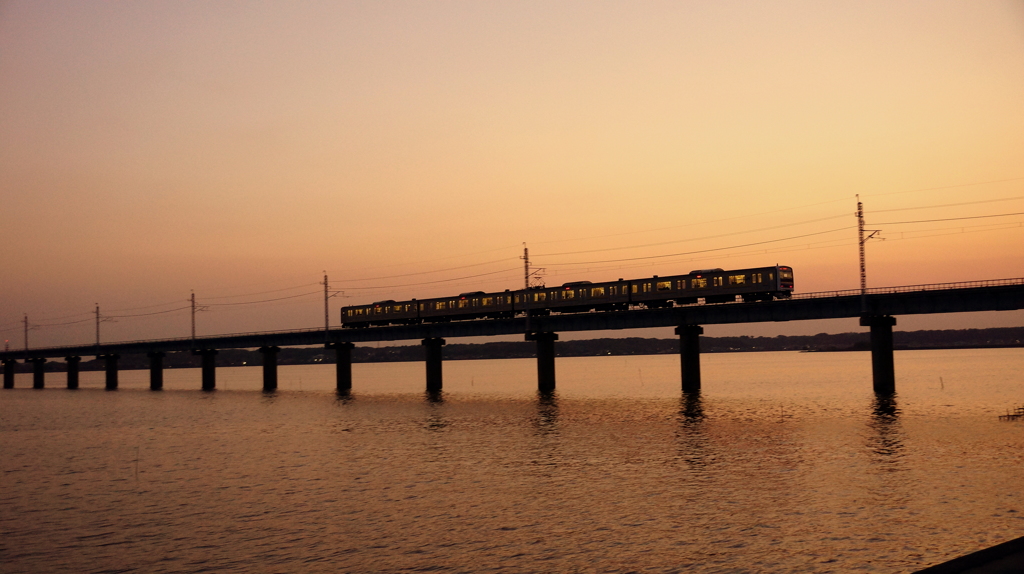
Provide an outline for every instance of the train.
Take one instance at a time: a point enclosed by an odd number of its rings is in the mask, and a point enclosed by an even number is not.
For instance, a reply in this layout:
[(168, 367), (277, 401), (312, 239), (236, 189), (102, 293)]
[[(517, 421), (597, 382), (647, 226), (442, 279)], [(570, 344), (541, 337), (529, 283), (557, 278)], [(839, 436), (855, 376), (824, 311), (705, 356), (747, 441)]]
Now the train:
[(645, 308), (652, 309), (691, 304), (766, 301), (791, 297), (794, 285), (794, 276), (792, 267), (776, 266), (733, 270), (713, 269), (694, 270), (686, 274), (604, 282), (576, 281), (553, 287), (541, 286), (498, 292), (475, 291), (447, 297), (403, 301), (385, 300), (363, 305), (344, 306), (341, 310), (341, 326), (351, 328), (445, 322), (460, 320), (512, 318), (518, 316), (545, 316), (553, 313), (574, 313)]

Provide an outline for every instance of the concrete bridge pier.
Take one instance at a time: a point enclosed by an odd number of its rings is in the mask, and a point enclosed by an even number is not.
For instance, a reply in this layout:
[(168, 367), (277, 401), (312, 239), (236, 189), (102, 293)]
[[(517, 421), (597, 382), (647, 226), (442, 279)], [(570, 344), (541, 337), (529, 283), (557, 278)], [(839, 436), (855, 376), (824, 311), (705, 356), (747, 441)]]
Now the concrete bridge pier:
[(17, 361), (13, 359), (2, 359), (3, 369), (3, 389), (9, 389), (14, 388), (15, 367), (17, 363)]
[(422, 345), (425, 347), (426, 369), (426, 389), (428, 393), (437, 392), (442, 391), (442, 348), (447, 342), (442, 338), (427, 338), (422, 341)]
[(558, 340), (558, 333), (546, 332), (526, 333), (526, 340), (531, 340), (536, 341), (537, 347), (536, 353), (537, 357), (538, 377), (538, 391), (542, 393), (549, 393), (554, 391), (556, 386), (555, 369), (555, 354), (554, 341)]
[(65, 359), (67, 366), (67, 388), (73, 390), (79, 388), (79, 364), (81, 360), (81, 356), (67, 356)]
[(277, 357), (281, 347), (275, 346), (262, 346), (258, 350), (262, 356), (263, 378), (263, 392), (272, 392), (276, 391), (278, 386), (277, 363)]
[(346, 394), (350, 392), (352, 387), (352, 350), (355, 345), (350, 342), (340, 342), (338, 343), (329, 343), (324, 346), (327, 348), (334, 348), (336, 356), (336, 383), (337, 393)]
[(164, 352), (157, 351), (147, 353), (147, 356), (150, 360), (150, 390), (155, 391), (163, 390), (163, 358), (166, 356)]
[(117, 390), (118, 386), (118, 360), (120, 356), (117, 354), (108, 354), (104, 355), (98, 355), (97, 359), (105, 359), (105, 390)]
[(703, 328), (698, 325), (682, 325), (676, 328), (675, 332), (680, 338), (681, 375), (682, 379), (682, 392), (687, 393), (699, 393), (701, 388), (700, 355), (699, 337), (703, 332)]
[(26, 359), (26, 363), (31, 363), (33, 366), (33, 389), (43, 389), (45, 386), (45, 368), (46, 358), (37, 357), (35, 358)]
[(860, 318), (860, 325), (870, 327), (870, 336), (873, 382), (873, 388), (876, 393), (887, 394), (895, 392), (895, 381), (893, 351), (893, 338), (892, 329), (897, 320), (891, 316), (873, 316), (867, 315)]
[(202, 390), (207, 391), (213, 391), (216, 387), (216, 369), (215, 358), (218, 353), (217, 349), (200, 349), (192, 351), (193, 355), (197, 355), (201, 357), (201, 378)]

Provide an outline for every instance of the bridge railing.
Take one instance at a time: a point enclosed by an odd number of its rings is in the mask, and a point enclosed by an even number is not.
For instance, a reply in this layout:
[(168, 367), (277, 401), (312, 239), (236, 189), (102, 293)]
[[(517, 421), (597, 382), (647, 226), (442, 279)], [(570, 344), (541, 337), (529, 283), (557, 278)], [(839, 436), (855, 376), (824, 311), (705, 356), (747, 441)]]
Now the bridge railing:
[[(1012, 278), (1008, 279), (1001, 279), (977, 281), (925, 284), (891, 287), (879, 287), (866, 289), (866, 294), (887, 294), (956, 289), (977, 288), (1003, 286), (1024, 285), (1024, 278)], [(809, 299), (850, 296), (859, 296), (862, 292), (858, 289), (841, 290), (792, 294), (792, 299)]]

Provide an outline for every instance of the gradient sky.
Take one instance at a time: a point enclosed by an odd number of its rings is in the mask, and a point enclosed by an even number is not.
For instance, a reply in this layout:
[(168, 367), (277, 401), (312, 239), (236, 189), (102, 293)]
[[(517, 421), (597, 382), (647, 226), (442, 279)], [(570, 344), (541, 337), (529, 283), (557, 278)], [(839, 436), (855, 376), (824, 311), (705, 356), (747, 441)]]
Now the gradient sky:
[[(22, 315), (28, 313), (32, 346), (87, 343), (95, 339), (92, 310), (123, 317), (102, 325), (104, 341), (189, 335), (188, 310), (136, 317), (184, 307), (192, 289), (206, 310), (197, 316), (199, 334), (314, 327), (323, 323), (322, 274), (344, 295), (331, 300), (334, 325), (339, 305), (520, 287), (524, 241), (548, 284), (782, 263), (795, 267), (798, 292), (858, 288), (855, 194), (862, 195), (870, 226), (885, 239), (868, 245), (869, 287), (1024, 276), (1024, 215), (922, 223), (898, 223), (1024, 212), (1024, 1), (881, 2), (155, 2), (0, 2), (0, 337), (22, 347)], [(898, 329), (1024, 325), (1024, 312), (900, 318)], [(860, 330), (855, 321), (712, 327), (707, 334), (788, 334)]]

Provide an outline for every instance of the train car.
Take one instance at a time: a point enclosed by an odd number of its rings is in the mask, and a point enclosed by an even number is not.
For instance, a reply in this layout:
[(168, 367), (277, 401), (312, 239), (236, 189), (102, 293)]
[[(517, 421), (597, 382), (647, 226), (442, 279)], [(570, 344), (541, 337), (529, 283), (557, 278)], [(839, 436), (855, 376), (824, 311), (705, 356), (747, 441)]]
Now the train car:
[(693, 304), (702, 299), (707, 303), (735, 302), (738, 297), (747, 302), (789, 297), (793, 289), (793, 275), (792, 268), (781, 266), (726, 271), (722, 268), (695, 270), (685, 275), (667, 276), (631, 281), (631, 302), (644, 304), (650, 308), (666, 307), (675, 304)]
[(548, 314), (553, 311), (562, 312), (584, 312), (594, 310), (600, 311), (626, 309), (629, 305), (629, 286), (627, 281), (621, 279), (612, 282), (594, 283), (588, 281), (568, 282), (559, 287), (540, 287), (517, 291), (514, 296), (516, 312), (528, 312), (535, 316)]
[(488, 293), (480, 291), (464, 293), (453, 297), (426, 299), (418, 301), (418, 307), (419, 319), (423, 322), (443, 322), (447, 321), (483, 318), (501, 318), (514, 316), (513, 297), (511, 290), (506, 292)]
[(792, 267), (772, 266), (727, 271), (721, 268), (694, 270), (687, 274), (595, 283), (584, 281), (566, 283), (558, 287), (533, 287), (523, 290), (488, 293), (480, 291), (464, 293), (457, 296), (398, 302), (393, 300), (379, 301), (369, 305), (343, 307), (341, 313), (343, 327), (353, 327), (490, 318), (507, 318), (522, 314), (541, 316), (552, 312), (569, 313), (628, 309), (632, 305), (642, 305), (648, 308), (660, 308), (699, 303), (725, 303), (740, 300), (747, 302), (790, 297), (795, 285)]
[(343, 307), (341, 311), (342, 325), (348, 327), (366, 327), (374, 325), (407, 324), (419, 322), (416, 304), (416, 300), (399, 302), (392, 300), (384, 300), (365, 305)]

